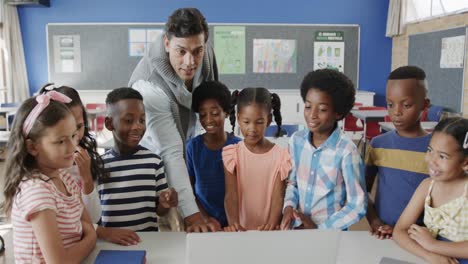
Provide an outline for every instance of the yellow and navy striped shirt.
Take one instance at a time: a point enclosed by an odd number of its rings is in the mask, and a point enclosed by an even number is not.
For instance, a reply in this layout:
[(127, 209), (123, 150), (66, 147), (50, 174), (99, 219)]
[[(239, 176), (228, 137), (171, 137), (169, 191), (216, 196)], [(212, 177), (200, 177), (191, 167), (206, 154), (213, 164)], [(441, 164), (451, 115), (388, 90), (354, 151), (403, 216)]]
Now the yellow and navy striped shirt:
[[(424, 159), (431, 136), (430, 134), (421, 137), (413, 138), (408, 138), (402, 137), (394, 130), (373, 138), (366, 151), (366, 182), (378, 175), (378, 179), (375, 206), (379, 218), (385, 223), (394, 226), (421, 181), (428, 177), (428, 172), (426, 163)], [(418, 223), (422, 224), (422, 215)]]

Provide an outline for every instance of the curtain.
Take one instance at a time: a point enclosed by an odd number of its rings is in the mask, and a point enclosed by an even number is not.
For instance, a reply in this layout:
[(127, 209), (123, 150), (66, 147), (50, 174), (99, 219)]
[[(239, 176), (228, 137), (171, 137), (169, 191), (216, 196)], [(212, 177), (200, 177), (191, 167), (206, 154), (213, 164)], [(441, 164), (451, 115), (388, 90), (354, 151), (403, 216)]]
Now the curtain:
[(2, 49), (5, 61), (4, 65), (6, 92), (6, 97), (5, 95), (6, 102), (21, 102), (29, 97), (29, 88), (22, 39), (17, 10), (16, 6), (9, 5), (5, 3), (5, 0), (1, 0), (1, 4), (3, 5), (2, 12), (3, 25), (2, 30), (3, 39), (2, 44)]
[(387, 22), (386, 31), (386, 36), (388, 37), (392, 37), (397, 36), (404, 33), (404, 25), (403, 20), (404, 16), (405, 6), (403, 2), (405, 0), (390, 0), (389, 3)]

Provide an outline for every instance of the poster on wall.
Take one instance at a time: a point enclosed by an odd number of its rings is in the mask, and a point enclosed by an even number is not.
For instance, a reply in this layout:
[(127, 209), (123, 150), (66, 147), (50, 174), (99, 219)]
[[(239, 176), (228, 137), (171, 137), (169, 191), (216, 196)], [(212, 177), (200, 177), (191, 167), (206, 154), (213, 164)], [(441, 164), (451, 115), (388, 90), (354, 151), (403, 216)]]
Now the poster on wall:
[(214, 49), (216, 56), (219, 72), (221, 74), (245, 74), (245, 49), (245, 26), (214, 26)]
[(442, 37), (441, 49), (440, 68), (463, 68), (464, 55), (465, 45), (465, 35), (443, 38)]
[(146, 39), (147, 35), (146, 33), (146, 29), (129, 29), (129, 56), (143, 56), (146, 49)]
[(54, 62), (55, 72), (60, 73), (77, 73), (81, 72), (81, 59), (80, 36), (78, 35), (53, 35), (53, 42)]
[(344, 32), (340, 31), (319, 31), (315, 33), (314, 46), (314, 70), (321, 69), (334, 69), (344, 73), (344, 53), (345, 49), (344, 36)]
[(296, 73), (297, 61), (296, 40), (286, 39), (253, 39), (253, 73)]
[(145, 53), (147, 48), (149, 47), (150, 43), (154, 42), (163, 31), (162, 29), (154, 28), (129, 28), (129, 40), (128, 38), (129, 45), (129, 56), (134, 57), (143, 56)]

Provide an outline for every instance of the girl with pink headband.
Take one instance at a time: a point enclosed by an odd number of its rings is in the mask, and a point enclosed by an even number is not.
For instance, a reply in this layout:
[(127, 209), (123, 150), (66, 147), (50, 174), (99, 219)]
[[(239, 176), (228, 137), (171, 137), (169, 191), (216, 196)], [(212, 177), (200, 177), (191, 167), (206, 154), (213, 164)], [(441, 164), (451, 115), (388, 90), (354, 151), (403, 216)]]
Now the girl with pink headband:
[(96, 241), (96, 234), (81, 199), (81, 189), (75, 178), (64, 169), (71, 167), (74, 163), (77, 140), (75, 138), (77, 133), (76, 122), (71, 112), (64, 104), (72, 101), (69, 97), (54, 91), (25, 100), (17, 112), (9, 140), (7, 144), (7, 156), (5, 168), (4, 207), (7, 216), (11, 218), (13, 226), (15, 263), (58, 263), (81, 262), (94, 248)]

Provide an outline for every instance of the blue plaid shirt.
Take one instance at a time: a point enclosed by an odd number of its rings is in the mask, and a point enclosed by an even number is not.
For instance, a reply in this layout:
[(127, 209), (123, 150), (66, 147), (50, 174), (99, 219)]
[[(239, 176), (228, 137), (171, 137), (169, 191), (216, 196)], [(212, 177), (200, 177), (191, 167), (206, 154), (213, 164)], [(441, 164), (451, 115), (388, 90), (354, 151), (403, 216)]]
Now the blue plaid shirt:
[[(290, 206), (309, 216), (314, 223), (321, 229), (345, 229), (357, 222), (366, 214), (367, 196), (365, 191), (364, 164), (354, 143), (343, 135), (337, 127), (326, 141), (316, 149), (311, 143), (311, 132), (306, 129), (295, 133), (291, 138), (289, 143), (290, 153), (293, 159), (293, 167), (289, 175), (284, 202), (284, 207)], [(296, 219), (294, 228), (302, 224)]]

